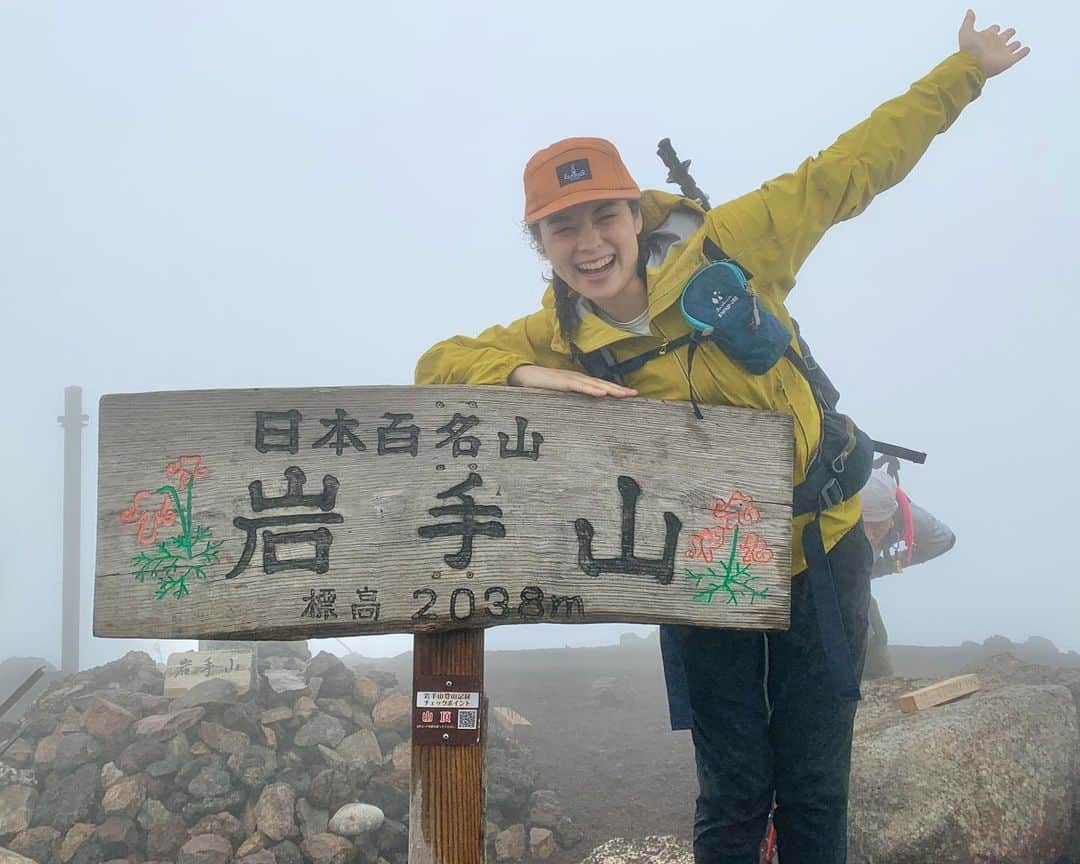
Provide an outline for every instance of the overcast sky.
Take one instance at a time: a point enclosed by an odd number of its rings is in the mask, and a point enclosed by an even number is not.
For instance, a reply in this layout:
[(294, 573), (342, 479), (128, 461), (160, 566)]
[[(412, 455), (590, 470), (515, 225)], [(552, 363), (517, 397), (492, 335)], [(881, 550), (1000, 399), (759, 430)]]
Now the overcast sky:
[[(642, 187), (662, 187), (665, 171), (654, 154), (658, 138), (670, 136), (716, 204), (796, 166), (954, 51), (964, 6), (917, 0), (902, 8), (854, 0), (795, 3), (259, 3), (107, 2), (62, 4), (32, 0), (0, 3), (0, 284), (6, 325), (0, 347), (5, 544), (0, 559), (0, 657), (35, 654), (59, 662), (63, 386), (85, 387), (83, 661), (100, 663), (138, 643), (90, 638), (98, 400), (102, 394), (153, 390), (411, 383), (415, 359), (436, 340), (534, 311), (543, 289), (541, 264), (521, 236), (521, 170), (532, 152), (570, 134), (613, 139)], [(1075, 34), (1080, 24), (1075, 3), (995, 3), (977, 8), (977, 26), (1015, 25), (1033, 54), (986, 88), (901, 185), (880, 197), (863, 216), (832, 230), (805, 264), (789, 304), (843, 395), (841, 405), (876, 437), (930, 452), (928, 464), (903, 471), (908, 493), (955, 529), (959, 544), (945, 558), (874, 583), (893, 643), (949, 644), (999, 633), (1019, 641), (1035, 633), (1080, 650), (1075, 458), (1078, 201)], [(489, 630), (488, 647), (578, 644), (639, 627), (550, 627)], [(406, 650), (409, 637), (367, 637), (347, 644), (370, 655)]]

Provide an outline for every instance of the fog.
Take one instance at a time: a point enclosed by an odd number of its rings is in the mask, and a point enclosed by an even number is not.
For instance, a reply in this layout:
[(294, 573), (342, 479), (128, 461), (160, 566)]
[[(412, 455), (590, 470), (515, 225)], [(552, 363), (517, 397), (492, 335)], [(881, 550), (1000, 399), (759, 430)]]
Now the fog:
[[(532, 152), (566, 135), (598, 135), (614, 140), (641, 187), (665, 187), (655, 142), (669, 135), (715, 205), (748, 191), (816, 152), (954, 51), (963, 7), (917, 0), (898, 13), (877, 4), (828, 0), (819, 4), (620, 3), (467, 4), (93, 3), (6, 2), (0, 7), (0, 278), (5, 321), (2, 360), (5, 549), (0, 559), (0, 656), (42, 656), (59, 666), (63, 387), (85, 388), (81, 661), (90, 666), (140, 646), (162, 654), (194, 645), (91, 637), (98, 399), (104, 394), (179, 389), (410, 384), (418, 355), (438, 339), (513, 319), (538, 308), (544, 267), (521, 234), (521, 170)], [(873, 584), (893, 643), (927, 645), (1044, 635), (1063, 650), (1080, 648), (1080, 598), (1072, 496), (1080, 481), (1075, 459), (1078, 183), (1074, 34), (1080, 21), (1074, 4), (993, 4), (977, 8), (978, 25), (1014, 25), (1033, 52), (1020, 66), (991, 81), (904, 182), (826, 236), (802, 270), (789, 305), (843, 396), (840, 405), (875, 437), (929, 452), (927, 464), (902, 469), (908, 494), (955, 530), (958, 545), (944, 557)], [(489, 649), (598, 644), (648, 627), (532, 625), (489, 630)], [(381, 656), (409, 649), (410, 636), (333, 639), (311, 647)]]

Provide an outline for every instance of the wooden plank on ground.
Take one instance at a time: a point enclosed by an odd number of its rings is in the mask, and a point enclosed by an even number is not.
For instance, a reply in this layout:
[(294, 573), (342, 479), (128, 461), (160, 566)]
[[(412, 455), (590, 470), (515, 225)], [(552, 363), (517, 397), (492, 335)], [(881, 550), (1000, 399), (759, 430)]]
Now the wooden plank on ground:
[(949, 678), (923, 688), (904, 694), (897, 698), (898, 707), (905, 713), (911, 713), (951, 701), (981, 689), (977, 674), (967, 674)]
[(363, 387), (347, 388), (168, 392), (107, 396), (101, 400), (94, 634), (101, 636), (244, 640), (293, 639), (395, 632), (427, 632), (518, 623), (662, 622), (755, 629), (785, 629), (789, 607), (792, 420), (787, 414), (706, 405), (704, 420), (696, 420), (686, 403), (604, 399), (506, 387)]

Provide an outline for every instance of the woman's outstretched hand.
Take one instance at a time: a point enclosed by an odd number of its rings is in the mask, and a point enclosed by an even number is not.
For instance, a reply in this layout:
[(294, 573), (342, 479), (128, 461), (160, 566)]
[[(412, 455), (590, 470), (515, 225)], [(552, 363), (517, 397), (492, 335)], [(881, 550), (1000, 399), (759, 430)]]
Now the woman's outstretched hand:
[(1010, 41), (1017, 31), (1013, 28), (1001, 29), (1000, 25), (993, 25), (981, 31), (975, 30), (975, 12), (968, 9), (959, 30), (959, 49), (975, 56), (979, 61), (988, 77), (992, 77), (1010, 68), (1029, 54), (1030, 48), (1022, 45), (1018, 40)]
[(580, 393), (597, 397), (611, 396), (619, 398), (632, 397), (638, 395), (635, 389), (622, 386), (580, 372), (547, 368), (535, 365), (524, 365), (516, 368), (509, 377), (509, 385), (516, 386), (538, 388), (559, 391)]

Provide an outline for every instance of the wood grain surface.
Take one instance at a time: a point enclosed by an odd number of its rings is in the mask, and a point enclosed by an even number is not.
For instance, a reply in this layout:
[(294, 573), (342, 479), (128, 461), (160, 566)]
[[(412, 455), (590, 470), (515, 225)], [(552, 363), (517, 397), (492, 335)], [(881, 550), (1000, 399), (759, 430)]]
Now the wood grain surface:
[[(705, 420), (696, 420), (685, 402), (613, 400), (504, 387), (360, 387), (356, 388), (189, 391), (104, 396), (101, 401), (94, 631), (97, 636), (223, 639), (295, 639), (396, 632), (429, 632), (520, 623), (640, 622), (761, 629), (787, 627), (789, 602), (792, 418), (772, 412), (704, 405)], [(639, 490), (631, 533), (623, 497), (632, 486)], [(592, 525), (591, 558), (583, 551), (582, 519)], [(674, 555), (664, 559), (665, 543), (674, 539)]]

